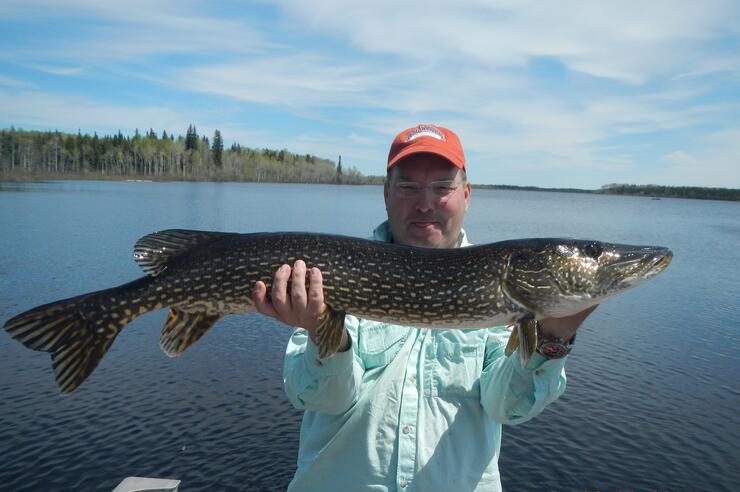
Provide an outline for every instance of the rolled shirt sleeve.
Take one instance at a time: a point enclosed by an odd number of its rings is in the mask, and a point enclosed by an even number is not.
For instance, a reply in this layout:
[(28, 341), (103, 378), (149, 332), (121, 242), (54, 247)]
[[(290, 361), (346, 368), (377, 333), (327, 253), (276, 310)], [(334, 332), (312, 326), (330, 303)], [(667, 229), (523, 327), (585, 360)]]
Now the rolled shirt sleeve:
[(319, 357), (318, 348), (310, 338), (307, 331), (301, 328), (296, 329), (289, 340), (284, 361), (283, 379), (285, 393), (295, 408), (331, 414), (339, 414), (347, 411), (357, 399), (364, 369), (356, 351), (357, 340), (356, 327), (348, 316), (344, 323), (350, 337), (350, 349), (344, 352), (339, 352), (330, 357), (323, 359)]
[(523, 367), (517, 351), (509, 357), (505, 356), (504, 351), (509, 331), (502, 328), (500, 332), (492, 333), (486, 344), (486, 353), (483, 370), (480, 378), (481, 404), (486, 412), (495, 420), (504, 424), (515, 425), (526, 421), (541, 413), (546, 406), (554, 401), (565, 391), (566, 379), (564, 368), (567, 357), (550, 360), (536, 352)]

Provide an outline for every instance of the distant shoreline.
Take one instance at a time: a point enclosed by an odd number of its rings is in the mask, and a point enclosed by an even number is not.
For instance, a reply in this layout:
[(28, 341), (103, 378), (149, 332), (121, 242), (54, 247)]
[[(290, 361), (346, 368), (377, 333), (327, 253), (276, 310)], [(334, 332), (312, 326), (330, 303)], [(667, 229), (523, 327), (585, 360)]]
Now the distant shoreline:
[(574, 188), (543, 188), (532, 186), (494, 185), (478, 185), (473, 187), (485, 189), (556, 192), (610, 195), (641, 196), (655, 199), (666, 198), (681, 198), (731, 201), (740, 201), (740, 189), (701, 187), (666, 186), (656, 185), (613, 184), (608, 184), (596, 190), (589, 190)]
[[(308, 154), (298, 155), (285, 149), (279, 150), (244, 147), (237, 143), (226, 149), (219, 131), (215, 130), (212, 143), (207, 137), (198, 134), (194, 125), (190, 125), (185, 136), (174, 136), (163, 131), (161, 137), (151, 129), (142, 135), (137, 130), (133, 136), (125, 136), (120, 133), (104, 136), (45, 131), (27, 131), (13, 128), (0, 130), (0, 182), (25, 182), (45, 180), (86, 180), (166, 182), (174, 181), (374, 185), (382, 185), (386, 176), (366, 176), (353, 166), (343, 166), (341, 156), (335, 161)], [(658, 199), (663, 197), (740, 201), (740, 189), (643, 185), (612, 183), (595, 190), (507, 185), (473, 185), (477, 189), (487, 189), (643, 196)]]
[[(528, 191), (612, 195), (641, 196), (655, 199), (666, 198), (681, 198), (715, 200), (732, 201), (740, 201), (740, 189), (700, 187), (676, 187), (653, 185), (631, 185), (627, 184), (607, 185), (599, 189), (593, 190), (574, 188), (552, 188), (531, 186), (479, 184), (474, 184), (472, 188), (518, 191)], [(90, 173), (81, 175), (48, 173), (40, 174), (2, 173), (0, 177), (0, 183), (18, 183), (48, 181), (71, 181), (75, 180), (92, 181), (169, 182), (224, 182), (247, 183), (296, 184), (338, 184), (338, 183), (294, 181), (262, 181), (219, 179), (215, 177), (193, 176), (187, 177), (140, 175), (103, 175)], [(383, 185), (384, 176), (367, 176), (359, 182), (345, 183), (340, 184), (353, 186), (360, 185)]]

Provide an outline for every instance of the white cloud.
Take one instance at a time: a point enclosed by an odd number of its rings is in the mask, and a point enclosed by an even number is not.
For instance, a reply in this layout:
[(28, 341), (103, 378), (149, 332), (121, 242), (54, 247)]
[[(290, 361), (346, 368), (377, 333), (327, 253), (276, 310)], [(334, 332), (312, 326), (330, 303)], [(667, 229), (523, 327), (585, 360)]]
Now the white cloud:
[(52, 65), (36, 63), (26, 63), (25, 66), (29, 68), (53, 75), (64, 76), (74, 76), (78, 75), (83, 74), (85, 70), (84, 67), (77, 66), (73, 67), (68, 67), (56, 65)]
[(677, 4), (668, 0), (648, 2), (636, 1), (611, 2), (603, 1), (585, 2), (575, 1), (551, 3), (532, 1), (462, 1), (458, 2), (424, 1), (396, 2), (389, 0), (351, 4), (337, 0), (321, 0), (314, 2), (283, 0), (281, 4), (286, 15), (293, 19), (295, 24), (344, 36), (355, 46), (366, 51), (391, 54), (404, 59), (446, 62), (451, 67), (469, 61), (496, 66), (521, 66), (534, 57), (554, 57), (576, 71), (629, 83), (641, 83), (654, 76), (703, 58), (696, 45), (726, 34), (739, 32), (737, 20), (740, 4), (727, 0)]
[(697, 148), (690, 152), (679, 149), (662, 156), (661, 160), (665, 165), (664, 171), (654, 177), (659, 183), (686, 186), (707, 186), (731, 188), (740, 188), (740, 127), (734, 127), (715, 132), (699, 140)]
[[(217, 126), (225, 136), (246, 145), (282, 148), (333, 158), (340, 153), (367, 173), (378, 174), (395, 131), (420, 122), (441, 123), (458, 131), (471, 157), (528, 179), (590, 179), (597, 185), (644, 168), (648, 152), (672, 180), (689, 179), (691, 166), (679, 158), (712, 159), (727, 180), (734, 176), (728, 157), (734, 148), (725, 140), (711, 156), (706, 141), (684, 154), (652, 149), (647, 136), (660, 132), (690, 134), (695, 144), (703, 130), (736, 125), (740, 100), (712, 93), (740, 75), (740, 58), (717, 47), (718, 40), (740, 34), (740, 3), (720, 0), (678, 5), (672, 2), (557, 2), (469, 0), (453, 3), (434, 0), (402, 2), (349, 3), (330, 0), (311, 2), (279, 1), (284, 17), (275, 22), (203, 9), (195, 3), (166, 1), (119, 4), (78, 0), (67, 2), (9, 0), (0, 7), (0, 18), (32, 21), (38, 16), (83, 20), (77, 30), (51, 43), (21, 43), (0, 57), (55, 75), (74, 75), (79, 82), (119, 77), (131, 93), (141, 90), (137, 84), (145, 80), (155, 102), (159, 90), (187, 95), (200, 94), (198, 109), (184, 102), (176, 108), (156, 104), (129, 106), (130, 94), (119, 91), (116, 104), (101, 104), (88, 97), (49, 92), (0, 93), (0, 118), (13, 124), (70, 128), (149, 127), (179, 131), (197, 119), (200, 132), (210, 135)], [(257, 104), (261, 112), (292, 116), (290, 132), (239, 118)], [(10, 89), (36, 86), (20, 78), (0, 78), (0, 85)], [(481, 172), (479, 181), (493, 182), (493, 175)], [(162, 99), (178, 104), (169, 93)]]
[(5, 91), (0, 89), (0, 107), (2, 107), (2, 119), (18, 127), (38, 127), (76, 132), (78, 128), (84, 131), (113, 132), (118, 130), (131, 131), (135, 128), (151, 127), (182, 132), (181, 128), (187, 128), (188, 119), (165, 107), (150, 106), (146, 107), (110, 104), (79, 96), (59, 95), (36, 91)]
[(0, 75), (0, 86), (11, 88), (30, 89), (35, 87), (32, 83), (14, 78)]
[(0, 14), (0, 19), (33, 22), (51, 19), (57, 22), (74, 22), (75, 30), (73, 34), (61, 37), (51, 44), (27, 43), (15, 47), (0, 56), (24, 60), (63, 60), (69, 62), (93, 63), (131, 61), (140, 62), (141, 58), (177, 54), (194, 56), (205, 54), (234, 54), (255, 53), (259, 50), (276, 45), (267, 42), (260, 32), (243, 19), (207, 15), (198, 9), (198, 5), (185, 2), (136, 0), (128, 2), (99, 2), (92, 0), (78, 0), (59, 2), (44, 0), (14, 1), (5, 1)]

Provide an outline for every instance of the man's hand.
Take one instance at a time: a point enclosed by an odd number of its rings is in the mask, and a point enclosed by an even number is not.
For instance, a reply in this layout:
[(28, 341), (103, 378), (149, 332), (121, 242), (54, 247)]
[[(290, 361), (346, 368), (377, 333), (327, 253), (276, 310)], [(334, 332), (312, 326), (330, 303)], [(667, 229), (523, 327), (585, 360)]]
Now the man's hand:
[[(271, 293), (271, 299), (267, 299), (267, 289), (264, 282), (258, 281), (255, 285), (252, 297), (258, 312), (271, 317), (285, 324), (306, 329), (311, 339), (316, 340), (317, 331), (323, 314), (328, 308), (324, 301), (322, 274), (318, 268), (311, 268), (309, 274), (309, 287), (307, 292), (305, 284), (306, 274), (306, 266), (304, 260), (297, 260), (292, 268), (286, 264), (282, 265), (275, 274), (273, 281)], [(350, 345), (348, 333), (345, 329), (342, 335), (339, 351), (343, 352), (348, 350)], [(291, 289), (288, 293), (288, 279), (291, 279)]]
[[(292, 268), (286, 264), (282, 265), (275, 273), (271, 292), (271, 299), (267, 299), (267, 289), (265, 283), (261, 281), (256, 282), (252, 297), (258, 311), (263, 314), (274, 318), (287, 325), (305, 328), (313, 338), (320, 323), (321, 317), (328, 307), (324, 302), (322, 274), (318, 268), (311, 268), (308, 293), (305, 286), (306, 272), (306, 263), (302, 260), (297, 260)], [(288, 293), (288, 282), (290, 278), (292, 286)]]
[(577, 330), (589, 314), (595, 310), (597, 306), (593, 306), (589, 308), (573, 315), (561, 318), (546, 318), (539, 321), (541, 333), (545, 336), (562, 338), (568, 340), (574, 336)]

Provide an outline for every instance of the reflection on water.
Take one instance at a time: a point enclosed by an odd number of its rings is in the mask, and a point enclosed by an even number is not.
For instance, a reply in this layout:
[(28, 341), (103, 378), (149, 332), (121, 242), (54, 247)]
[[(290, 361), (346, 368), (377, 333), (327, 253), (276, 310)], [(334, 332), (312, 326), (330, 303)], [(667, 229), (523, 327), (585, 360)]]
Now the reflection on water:
[[(587, 322), (567, 365), (568, 391), (536, 420), (505, 430), (501, 467), (506, 490), (636, 490), (705, 491), (740, 490), (736, 459), (740, 434), (739, 291), (734, 273), (740, 264), (740, 207), (739, 203), (551, 193), (475, 190), (466, 228), (474, 243), (521, 237), (562, 236), (670, 246), (675, 254), (673, 264), (658, 279), (601, 306)], [(289, 328), (258, 315), (227, 317), (179, 359), (168, 359), (158, 347), (164, 312), (138, 318), (121, 334), (99, 368), (79, 390), (65, 399), (57, 395), (49, 358), (0, 335), (0, 481), (4, 490), (109, 490), (128, 474), (183, 479), (182, 490), (284, 490), (295, 467), (300, 412), (293, 410), (282, 392), (281, 365)], [(157, 229), (184, 228), (246, 232), (296, 230), (367, 236), (384, 214), (381, 187), (355, 187), (210, 183), (47, 182), (0, 185), (0, 317), (2, 321), (34, 305), (128, 281), (142, 274), (131, 259), (132, 246), (138, 238)]]

